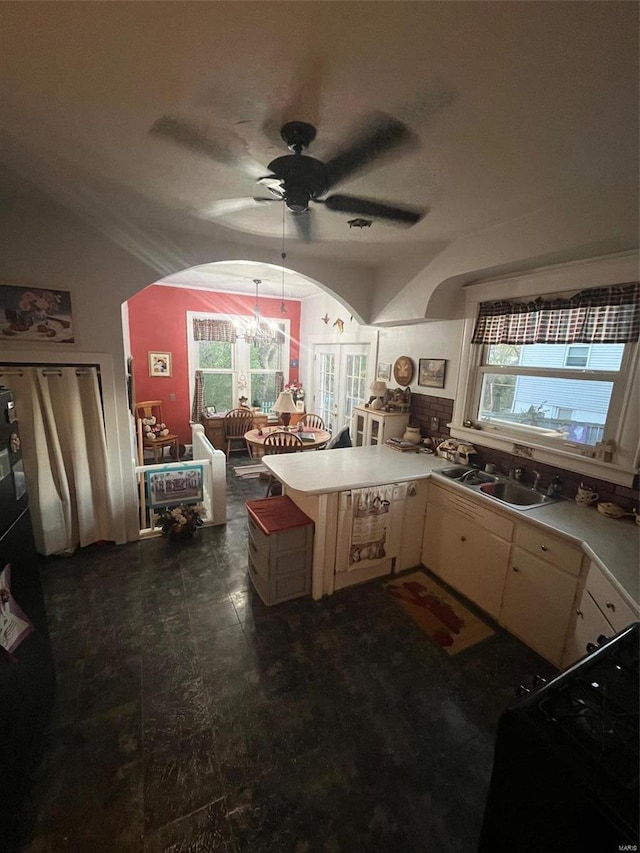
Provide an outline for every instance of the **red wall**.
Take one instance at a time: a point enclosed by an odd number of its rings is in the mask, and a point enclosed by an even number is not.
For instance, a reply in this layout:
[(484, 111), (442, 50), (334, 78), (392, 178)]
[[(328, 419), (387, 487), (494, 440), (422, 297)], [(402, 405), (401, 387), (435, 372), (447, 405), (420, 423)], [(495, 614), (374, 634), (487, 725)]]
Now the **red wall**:
[[(163, 401), (164, 420), (171, 431), (179, 435), (180, 443), (191, 443), (187, 332), (186, 311), (252, 316), (256, 297), (210, 291), (151, 285), (130, 299), (128, 303), (129, 323), (135, 394), (137, 400), (159, 399)], [(261, 317), (291, 320), (290, 360), (299, 362), (300, 302), (285, 300), (287, 312), (284, 316), (280, 311), (281, 299), (259, 297)], [(172, 377), (149, 377), (148, 354), (150, 352), (170, 352), (172, 357)], [(285, 369), (285, 381), (298, 381), (298, 367), (290, 368), (288, 377)], [(170, 400), (170, 395), (175, 395), (175, 400)]]

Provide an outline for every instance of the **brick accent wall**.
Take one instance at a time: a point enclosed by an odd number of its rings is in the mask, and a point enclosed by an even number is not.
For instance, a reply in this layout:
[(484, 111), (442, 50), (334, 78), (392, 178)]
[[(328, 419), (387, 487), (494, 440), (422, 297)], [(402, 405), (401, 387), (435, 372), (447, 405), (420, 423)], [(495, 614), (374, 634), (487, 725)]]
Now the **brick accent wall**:
[[(580, 474), (497, 450), (476, 445), (478, 453), (473, 459), (473, 464), (482, 467), (489, 463), (495, 464), (500, 473), (507, 473), (514, 468), (519, 467), (525, 470), (524, 482), (531, 483), (534, 470), (540, 473), (539, 487), (545, 491), (555, 476), (559, 476), (562, 482), (562, 496), (572, 499), (581, 483), (598, 493), (600, 502), (613, 502), (630, 512), (634, 507), (640, 512), (640, 500), (638, 476), (636, 476), (632, 489), (602, 480), (590, 478)], [(443, 438), (449, 437), (450, 431), (447, 425), (451, 421), (454, 401), (450, 399), (412, 393), (410, 409), (410, 425), (420, 427), (422, 437)], [(438, 420), (437, 429), (433, 430), (431, 420), (435, 416)]]
[[(410, 405), (410, 425), (420, 427), (422, 437), (441, 438), (446, 438), (450, 436), (450, 431), (447, 425), (452, 419), (454, 401), (452, 399), (412, 393)], [(438, 419), (437, 430), (432, 428), (431, 421), (434, 417)]]

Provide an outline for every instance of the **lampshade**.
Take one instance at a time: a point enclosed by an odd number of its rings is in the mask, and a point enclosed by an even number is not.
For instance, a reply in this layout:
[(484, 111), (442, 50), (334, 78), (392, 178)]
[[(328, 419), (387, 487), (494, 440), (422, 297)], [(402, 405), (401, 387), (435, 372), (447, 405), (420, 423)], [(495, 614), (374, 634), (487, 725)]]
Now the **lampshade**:
[(384, 396), (387, 389), (386, 382), (377, 380), (371, 384), (370, 389), (371, 393), (377, 397)]
[(273, 410), (279, 413), (294, 413), (298, 411), (296, 404), (292, 396), (290, 391), (282, 391), (273, 405)]

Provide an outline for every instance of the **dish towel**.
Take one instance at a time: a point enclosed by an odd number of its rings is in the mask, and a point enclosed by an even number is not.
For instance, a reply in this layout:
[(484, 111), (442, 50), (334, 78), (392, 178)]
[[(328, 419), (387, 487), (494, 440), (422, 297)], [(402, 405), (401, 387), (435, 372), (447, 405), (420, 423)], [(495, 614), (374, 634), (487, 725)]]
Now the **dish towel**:
[(362, 562), (382, 559), (386, 556), (385, 545), (388, 527), (390, 504), (393, 492), (393, 486), (377, 486), (363, 489), (356, 489), (351, 491), (353, 513), (349, 562), (349, 570), (360, 567)]

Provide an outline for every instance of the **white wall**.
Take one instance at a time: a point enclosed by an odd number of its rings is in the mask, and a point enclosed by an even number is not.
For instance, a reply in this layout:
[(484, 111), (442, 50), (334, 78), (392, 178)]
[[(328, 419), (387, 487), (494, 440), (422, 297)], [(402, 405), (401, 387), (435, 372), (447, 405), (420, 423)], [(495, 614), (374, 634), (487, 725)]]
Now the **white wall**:
[[(401, 355), (412, 357), (415, 367), (414, 379), (410, 386), (411, 392), (454, 399), (460, 360), (460, 347), (464, 324), (462, 320), (431, 322), (377, 329), (371, 326), (362, 326), (352, 319), (342, 305), (328, 294), (324, 293), (303, 300), (301, 310), (301, 337), (303, 341), (311, 337), (323, 336), (326, 341), (359, 342), (373, 331), (378, 331), (378, 342), (377, 351), (374, 355), (375, 360), (392, 363)], [(444, 390), (417, 386), (419, 358), (442, 358), (447, 360)], [(302, 346), (300, 356), (300, 373), (303, 383), (311, 388), (312, 375), (309, 349)], [(336, 318), (340, 318), (345, 322), (342, 335), (334, 325)], [(325, 324), (322, 319), (327, 314), (330, 320)], [(393, 376), (388, 386), (395, 387)]]

